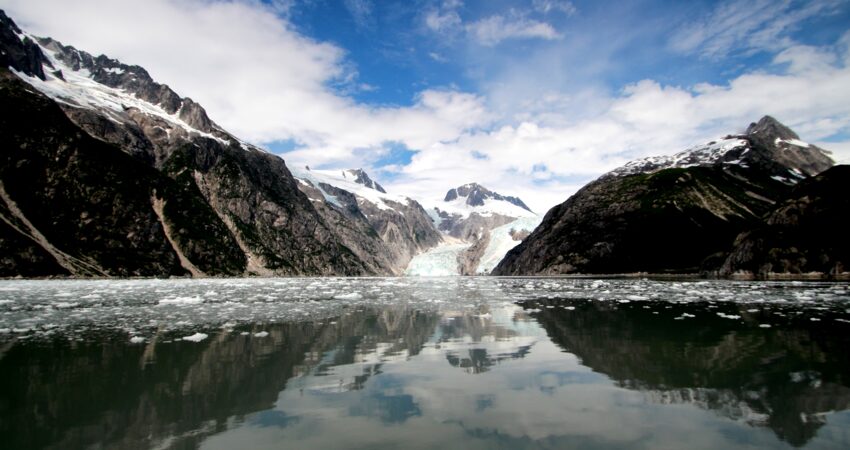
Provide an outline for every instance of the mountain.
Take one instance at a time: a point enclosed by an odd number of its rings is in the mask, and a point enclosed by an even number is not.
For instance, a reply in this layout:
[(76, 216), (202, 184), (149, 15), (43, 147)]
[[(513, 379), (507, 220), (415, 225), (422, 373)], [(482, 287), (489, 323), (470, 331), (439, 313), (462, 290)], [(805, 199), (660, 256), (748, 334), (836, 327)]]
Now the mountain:
[(387, 193), (381, 185), (373, 181), (363, 169), (334, 171), (293, 168), (292, 173), (299, 182), (298, 187), (313, 203), (319, 213), (329, 221), (337, 220), (336, 215), (340, 214), (353, 226), (349, 242), (365, 242), (370, 245), (361, 252), (356, 246), (352, 246), (357, 254), (368, 252), (383, 259), (383, 265), (390, 268), (393, 275), (400, 275), (413, 257), (441, 243), (444, 239), (434, 226), (428, 214), (420, 204), (409, 197)]
[(766, 276), (777, 273), (805, 274), (813, 272), (838, 276), (850, 269), (850, 241), (847, 237), (846, 211), (850, 210), (850, 166), (842, 165), (833, 167), (814, 177), (800, 182), (792, 191), (788, 198), (769, 214), (763, 224), (739, 235), (732, 250), (721, 268), (722, 275), (738, 274)]
[[(24, 32), (0, 10), (0, 142), (4, 142), (0, 167), (0, 232), (0, 276), (38, 276), (61, 275), (87, 276), (252, 275), (380, 275), (398, 273), (399, 256), (386, 254), (384, 242), (368, 221), (355, 219), (344, 206), (318, 205), (303, 192), (282, 159), (241, 141), (214, 123), (199, 104), (154, 81), (145, 69), (102, 56), (96, 57), (48, 38), (38, 38)], [(384, 190), (364, 174), (351, 174), (362, 184)]]
[(764, 224), (764, 217), (789, 195), (796, 184), (831, 167), (832, 161), (824, 150), (801, 141), (795, 133), (770, 116), (766, 116), (758, 122), (751, 124), (743, 135), (733, 135), (692, 148), (670, 157), (648, 158), (632, 162), (600, 177), (548, 212), (540, 225), (526, 240), (509, 252), (492, 273), (499, 275), (564, 274), (569, 273), (625, 273), (634, 272), (677, 273), (714, 272), (720, 269), (739, 234)]
[(487, 275), (509, 250), (515, 246), (539, 224), (540, 218), (519, 198), (496, 193), (476, 183), (468, 183), (448, 191), (443, 200), (428, 205), (427, 210), (435, 225), (445, 236), (445, 241), (442, 245), (416, 257), (405, 272), (411, 275)]
[(483, 230), (488, 230), (508, 223), (522, 217), (533, 217), (537, 216), (519, 198), (498, 194), (476, 183), (469, 183), (448, 191), (443, 202), (433, 205), (431, 213), (439, 230), (458, 239), (467, 240), (480, 237)]

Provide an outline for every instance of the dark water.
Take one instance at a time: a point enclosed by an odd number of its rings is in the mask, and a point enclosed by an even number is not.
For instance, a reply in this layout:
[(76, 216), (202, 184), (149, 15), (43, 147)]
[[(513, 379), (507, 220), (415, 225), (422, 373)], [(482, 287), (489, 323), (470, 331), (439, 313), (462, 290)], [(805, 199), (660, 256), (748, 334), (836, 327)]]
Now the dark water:
[(4, 281), (0, 290), (0, 449), (171, 448), (249, 449), (274, 448), (498, 448), (513, 449), (536, 448), (850, 448), (850, 288), (847, 284), (695, 282), (614, 280), (459, 278), (405, 279), (337, 279), (122, 281)]

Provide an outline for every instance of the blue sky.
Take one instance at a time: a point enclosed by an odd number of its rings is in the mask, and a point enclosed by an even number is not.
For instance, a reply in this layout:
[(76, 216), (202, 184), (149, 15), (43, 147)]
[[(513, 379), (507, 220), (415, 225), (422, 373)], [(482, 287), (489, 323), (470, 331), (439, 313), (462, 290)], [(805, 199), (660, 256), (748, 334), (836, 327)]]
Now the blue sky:
[(545, 0), (181, 0), (115, 1), (0, 0), (0, 5), (27, 30), (146, 67), (156, 79), (202, 103), (215, 121), (235, 134), (282, 155), (289, 164), (328, 168), (363, 167), (390, 190), (423, 198), (441, 198), (449, 188), (475, 180), (507, 195), (518, 195), (540, 213), (562, 201), (587, 181), (636, 157), (670, 153), (741, 129), (769, 113), (798, 131), (802, 138), (833, 150), (836, 159), (850, 162), (850, 2), (843, 0), (628, 1), (624, 2)]

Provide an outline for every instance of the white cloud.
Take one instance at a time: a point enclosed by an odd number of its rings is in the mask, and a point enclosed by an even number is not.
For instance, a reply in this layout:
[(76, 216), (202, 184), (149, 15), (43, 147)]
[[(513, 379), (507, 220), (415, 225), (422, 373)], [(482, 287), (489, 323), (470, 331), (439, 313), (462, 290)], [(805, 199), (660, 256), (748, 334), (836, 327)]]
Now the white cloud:
[(372, 14), (374, 6), (371, 0), (344, 0), (344, 4), (358, 28), (370, 28), (373, 24), (373, 19)]
[(730, 0), (717, 5), (709, 15), (679, 27), (672, 35), (670, 45), (673, 49), (685, 53), (695, 53), (710, 59), (718, 59), (734, 53), (750, 54), (759, 51), (778, 51), (793, 44), (787, 33), (793, 30), (802, 22), (818, 15), (830, 14), (841, 4), (841, 0), (816, 0), (804, 2), (789, 0), (776, 1), (772, 0)]
[(547, 23), (523, 17), (515, 17), (507, 18), (501, 15), (493, 15), (468, 24), (466, 28), (467, 32), (479, 43), (486, 46), (493, 46), (507, 39), (523, 39), (536, 38), (548, 40), (553, 40), (562, 37), (552, 26)]
[(425, 17), (425, 22), (427, 27), (436, 32), (440, 32), (453, 29), (461, 25), (462, 21), (458, 13), (453, 10), (441, 11), (435, 10), (427, 13)]
[(533, 0), (532, 5), (535, 10), (541, 13), (546, 14), (553, 12), (559, 12), (569, 16), (576, 13), (577, 9), (571, 2), (562, 0)]

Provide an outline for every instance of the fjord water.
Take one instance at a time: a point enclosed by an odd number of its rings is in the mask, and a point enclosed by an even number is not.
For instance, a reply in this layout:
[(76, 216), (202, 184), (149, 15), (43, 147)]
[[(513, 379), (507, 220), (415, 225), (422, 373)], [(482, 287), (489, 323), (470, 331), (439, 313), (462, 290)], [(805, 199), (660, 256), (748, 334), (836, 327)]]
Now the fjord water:
[(3, 448), (306, 448), (850, 448), (850, 285), (833, 283), (618, 280), (550, 278), (386, 278), (43, 281), (0, 281), (0, 430)]

